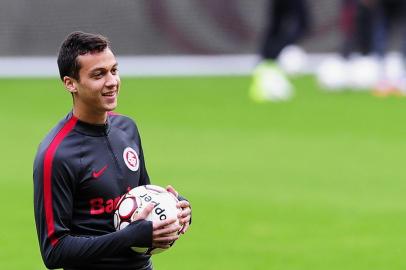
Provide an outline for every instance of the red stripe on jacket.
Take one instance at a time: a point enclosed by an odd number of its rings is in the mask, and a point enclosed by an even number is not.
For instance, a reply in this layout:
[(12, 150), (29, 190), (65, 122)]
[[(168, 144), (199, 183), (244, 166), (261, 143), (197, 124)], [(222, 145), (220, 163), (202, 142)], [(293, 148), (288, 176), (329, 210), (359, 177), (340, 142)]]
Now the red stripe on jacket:
[(69, 133), (74, 127), (77, 121), (76, 117), (72, 116), (65, 124), (62, 128), (57, 134), (52, 141), (48, 147), (45, 154), (44, 163), (43, 187), (44, 195), (44, 202), (46, 222), (48, 231), (48, 236), (53, 246), (57, 244), (58, 240), (55, 235), (54, 218), (53, 212), (52, 189), (52, 165), (55, 153), (60, 144), (63, 140)]

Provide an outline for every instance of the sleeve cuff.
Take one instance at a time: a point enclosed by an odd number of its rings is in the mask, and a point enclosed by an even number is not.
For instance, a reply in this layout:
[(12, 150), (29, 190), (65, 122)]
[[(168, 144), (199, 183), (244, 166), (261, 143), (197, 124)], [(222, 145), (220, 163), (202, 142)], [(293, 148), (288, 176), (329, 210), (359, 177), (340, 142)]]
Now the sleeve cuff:
[(129, 225), (128, 227), (129, 231), (130, 229), (129, 236), (132, 240), (132, 246), (143, 247), (152, 247), (152, 236), (153, 226), (151, 221), (143, 220), (137, 220)]

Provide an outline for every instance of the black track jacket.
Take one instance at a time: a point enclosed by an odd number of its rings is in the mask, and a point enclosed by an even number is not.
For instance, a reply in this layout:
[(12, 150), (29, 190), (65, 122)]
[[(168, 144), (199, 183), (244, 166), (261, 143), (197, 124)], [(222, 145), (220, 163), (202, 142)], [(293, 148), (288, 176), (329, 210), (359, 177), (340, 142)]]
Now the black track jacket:
[(144, 269), (150, 266), (150, 257), (132, 252), (131, 246), (151, 247), (152, 243), (152, 222), (141, 220), (133, 223), (124, 229), (116, 232), (113, 225), (113, 215), (115, 206), (121, 196), (132, 188), (150, 183), (145, 166), (139, 133), (135, 124), (129, 117), (109, 113), (106, 125), (92, 125), (78, 120), (71, 112), (47, 135), (40, 145), (34, 163), (34, 202), (35, 218), (41, 253), (45, 264), (49, 268), (82, 269)]

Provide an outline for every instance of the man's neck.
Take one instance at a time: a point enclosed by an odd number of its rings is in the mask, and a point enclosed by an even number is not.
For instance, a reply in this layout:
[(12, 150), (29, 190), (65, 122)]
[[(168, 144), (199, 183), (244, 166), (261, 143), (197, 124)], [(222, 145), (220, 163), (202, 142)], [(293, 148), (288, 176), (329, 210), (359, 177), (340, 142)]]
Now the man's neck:
[(74, 108), (73, 111), (73, 115), (77, 118), (82, 121), (90, 124), (94, 124), (98, 125), (105, 124), (107, 120), (107, 112), (100, 113), (100, 114), (92, 112), (93, 113), (88, 113), (78, 110)]

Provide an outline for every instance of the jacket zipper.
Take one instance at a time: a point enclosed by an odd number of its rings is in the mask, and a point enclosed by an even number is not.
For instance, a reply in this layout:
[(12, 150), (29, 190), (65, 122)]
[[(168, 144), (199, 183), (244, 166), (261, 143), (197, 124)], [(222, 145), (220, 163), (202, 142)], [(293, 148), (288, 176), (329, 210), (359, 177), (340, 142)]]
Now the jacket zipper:
[(126, 192), (128, 184), (127, 183), (126, 179), (123, 178), (123, 174), (122, 169), (120, 166), (118, 159), (114, 152), (110, 141), (106, 132), (104, 132), (105, 134), (105, 139), (110, 152), (113, 157), (114, 161), (116, 166), (118, 179), (116, 179), (116, 181), (120, 181), (123, 192)]

